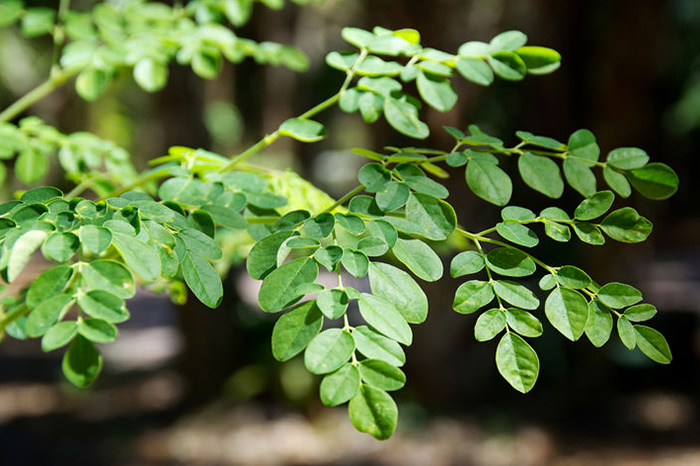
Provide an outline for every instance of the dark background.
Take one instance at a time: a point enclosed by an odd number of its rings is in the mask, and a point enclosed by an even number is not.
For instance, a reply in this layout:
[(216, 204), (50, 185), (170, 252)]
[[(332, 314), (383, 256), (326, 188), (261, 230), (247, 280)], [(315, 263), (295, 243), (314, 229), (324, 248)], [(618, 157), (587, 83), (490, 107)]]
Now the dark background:
[[(34, 107), (35, 113), (66, 132), (89, 130), (129, 148), (139, 167), (176, 145), (208, 148), (227, 155), (240, 151), (293, 115), (297, 115), (335, 92), (344, 76), (326, 67), (322, 59), (328, 51), (347, 48), (339, 37), (342, 26), (420, 29), (423, 44), (451, 52), (468, 40), (487, 40), (502, 31), (516, 28), (528, 34), (531, 44), (550, 46), (562, 52), (562, 68), (553, 74), (516, 83), (499, 81), (486, 89), (455, 79), (460, 101), (451, 113), (424, 112), (433, 132), (426, 147), (451, 148), (450, 138), (438, 128), (475, 123), (512, 144), (519, 129), (565, 141), (574, 130), (587, 127), (596, 134), (603, 153), (620, 146), (642, 147), (654, 160), (670, 164), (681, 177), (680, 190), (667, 202), (650, 201), (635, 195), (625, 201), (653, 221), (655, 230), (648, 242), (636, 245), (607, 244), (601, 247), (543, 241), (536, 254), (551, 265), (577, 264), (600, 282), (619, 280), (636, 285), (660, 311), (652, 324), (666, 335), (675, 356), (671, 365), (661, 366), (625, 349), (614, 336), (602, 350), (583, 340), (573, 345), (546, 325), (544, 336), (532, 342), (540, 357), (541, 371), (537, 386), (526, 396), (516, 392), (498, 375), (493, 359), (496, 344), (473, 341), (474, 316), (460, 316), (451, 310), (452, 293), (461, 282), (447, 278), (425, 286), (432, 306), (428, 322), (415, 329), (415, 344), (407, 350), (407, 387), (395, 395), (401, 412), (396, 437), (382, 444), (351, 429), (344, 410), (327, 410), (317, 400), (316, 379), (306, 374), (299, 359), (283, 365), (272, 360), (268, 343), (274, 320), (254, 309), (255, 285), (240, 268), (232, 269), (226, 281), (226, 298), (221, 308), (212, 312), (193, 301), (179, 309), (165, 298), (142, 293), (130, 308), (135, 319), (122, 326), (121, 340), (105, 350), (105, 372), (89, 392), (71, 388), (60, 376), (60, 354), (42, 355), (36, 342), (4, 342), (0, 347), (0, 464), (567, 464), (700, 464), (700, 254), (699, 191), (693, 178), (699, 171), (696, 148), (700, 143), (700, 4), (695, 0), (571, 0), (438, 0), (432, 1), (330, 0), (302, 9), (292, 4), (277, 12), (256, 4), (253, 21), (237, 32), (240, 36), (299, 45), (311, 57), (311, 69), (303, 74), (247, 62), (237, 66), (227, 64), (218, 80), (202, 81), (185, 68), (171, 66), (171, 80), (164, 91), (150, 96), (137, 89), (128, 75), (92, 106), (78, 99), (69, 85)], [(377, 150), (386, 145), (415, 144), (391, 131), (383, 120), (367, 127), (358, 116), (332, 110), (319, 117), (329, 128), (330, 138), (312, 146), (281, 140), (252, 161), (279, 167), (291, 166), (336, 197), (347, 191), (361, 161), (347, 151), (357, 145)], [(11, 30), (0, 33), (0, 102), (8, 103), (41, 81), (48, 68), (47, 42), (22, 42)], [(499, 211), (470, 195), (460, 176), (448, 181), (461, 223), (474, 232), (494, 224)], [(552, 204), (548, 199), (516, 183), (515, 203), (538, 210)], [(561, 202), (570, 211), (581, 199), (568, 190)]]

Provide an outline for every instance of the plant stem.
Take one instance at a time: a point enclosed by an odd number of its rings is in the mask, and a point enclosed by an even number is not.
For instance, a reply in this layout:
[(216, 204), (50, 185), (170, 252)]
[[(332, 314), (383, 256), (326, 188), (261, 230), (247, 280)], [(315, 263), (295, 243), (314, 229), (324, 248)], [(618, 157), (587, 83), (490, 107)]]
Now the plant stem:
[(238, 164), (244, 161), (261, 150), (270, 145), (280, 137), (279, 130), (278, 130), (266, 136), (248, 149), (232, 158), (226, 165), (217, 170), (219, 172), (226, 172), (231, 170)]
[(35, 103), (48, 95), (80, 71), (79, 69), (72, 69), (70, 70), (62, 70), (53, 75), (41, 84), (26, 94), (0, 113), (0, 123), (4, 123), (13, 119)]
[(67, 15), (70, 8), (70, 0), (60, 0), (56, 21), (52, 35), (54, 43), (52, 63), (51, 72), (51, 76), (53, 76), (60, 72), (60, 64), (59, 64), (62, 47), (65, 41), (65, 32), (64, 27)]
[(364, 185), (360, 185), (355, 188), (343, 196), (335, 202), (330, 206), (322, 211), (322, 213), (329, 213), (338, 207), (342, 205), (356, 195), (363, 191), (365, 187)]
[(89, 189), (93, 184), (94, 179), (90, 177), (84, 179), (77, 185), (68, 193), (63, 196), (65, 200), (69, 201), (80, 194), (87, 189)]

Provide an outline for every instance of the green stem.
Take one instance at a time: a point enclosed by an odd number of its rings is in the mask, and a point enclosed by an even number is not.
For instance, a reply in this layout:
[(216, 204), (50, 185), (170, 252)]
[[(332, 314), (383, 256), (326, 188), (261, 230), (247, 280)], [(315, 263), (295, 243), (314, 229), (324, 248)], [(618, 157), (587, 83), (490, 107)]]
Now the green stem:
[(60, 64), (59, 64), (62, 48), (65, 41), (65, 32), (64, 27), (70, 7), (70, 0), (60, 0), (56, 21), (52, 35), (54, 43), (52, 63), (51, 72), (51, 76), (53, 76), (60, 72)]
[(0, 321), (0, 334), (3, 334), (8, 326), (21, 317), (29, 313), (30, 309), (24, 304), (18, 308), (11, 312), (5, 315)]
[(53, 75), (41, 84), (26, 94), (0, 113), (0, 123), (4, 123), (13, 119), (35, 103), (48, 95), (80, 71), (79, 69), (72, 69), (70, 70), (61, 70)]
[(71, 191), (64, 195), (65, 200), (69, 201), (80, 194), (87, 189), (91, 188), (93, 186), (94, 178), (86, 178), (73, 188)]
[(133, 182), (128, 185), (122, 187), (117, 189), (102, 197), (101, 199), (104, 199), (112, 197), (117, 197), (133, 189), (141, 186), (151, 181), (155, 181), (161, 178), (169, 176), (170, 174), (167, 170), (163, 170), (141, 175)]
[(280, 137), (279, 130), (276, 131), (266, 136), (248, 149), (232, 158), (229, 162), (218, 170), (218, 172), (226, 172), (231, 170), (238, 164), (244, 161), (253, 155), (270, 145)]
[(346, 202), (364, 190), (365, 186), (364, 185), (360, 185), (355, 188), (343, 196), (335, 202), (330, 206), (322, 211), (322, 213), (329, 213), (338, 207), (343, 205)]

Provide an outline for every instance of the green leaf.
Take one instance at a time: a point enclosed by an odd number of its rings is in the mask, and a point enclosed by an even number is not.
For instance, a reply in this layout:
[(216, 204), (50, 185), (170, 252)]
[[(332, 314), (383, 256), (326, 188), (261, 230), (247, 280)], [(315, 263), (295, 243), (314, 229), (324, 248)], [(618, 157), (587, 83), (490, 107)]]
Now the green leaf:
[(422, 99), (429, 105), (439, 111), (446, 112), (453, 108), (457, 101), (457, 95), (449, 79), (436, 76), (422, 71), (418, 74), (416, 82), (418, 91)]
[(378, 120), (382, 113), (385, 99), (381, 96), (371, 92), (365, 92), (358, 98), (358, 103), (359, 109), (364, 121), (367, 123), (372, 123)]
[(592, 161), (596, 161), (599, 159), (600, 149), (597, 143), (596, 138), (592, 132), (586, 129), (579, 129), (570, 136), (568, 143), (568, 150), (571, 156)]
[(525, 76), (527, 72), (527, 68), (525, 62), (517, 54), (506, 51), (500, 51), (492, 54), (489, 58), (489, 63), (493, 69), (494, 73), (505, 80), (516, 81), (522, 80)]
[(195, 229), (184, 229), (178, 232), (178, 236), (184, 243), (187, 250), (198, 254), (208, 259), (215, 260), (221, 259), (222, 255), (221, 249), (213, 239), (207, 235)]
[(416, 276), (426, 281), (435, 281), (441, 278), (443, 273), (443, 267), (441, 259), (433, 249), (421, 240), (415, 239), (406, 239), (398, 238), (392, 250), (398, 260), (408, 267)]
[(300, 141), (310, 143), (320, 141), (325, 137), (326, 133), (325, 127), (322, 124), (312, 120), (297, 118), (292, 118), (283, 122), (279, 128), (279, 133)]
[(401, 366), (405, 363), (406, 359), (404, 352), (400, 345), (394, 340), (383, 335), (369, 327), (364, 325), (355, 328), (353, 332), (353, 337), (358, 351), (368, 358), (375, 359), (380, 359), (394, 366)]
[(412, 332), (407, 322), (403, 316), (395, 307), (391, 302), (378, 296), (362, 293), (358, 300), (360, 313), (365, 321), (376, 330), (386, 336), (406, 345), (410, 345), (412, 341)]
[(35, 7), (33, 8), (27, 8), (21, 22), (21, 26), (22, 34), (28, 37), (34, 37), (49, 33), (53, 30), (56, 14), (54, 10), (50, 8), (40, 7)]
[(78, 75), (76, 82), (76, 90), (79, 96), (85, 100), (90, 102), (94, 101), (104, 92), (111, 82), (111, 75), (107, 72), (103, 70), (94, 68), (87, 68)]
[(635, 334), (636, 338), (636, 342), (642, 352), (648, 357), (656, 362), (663, 364), (669, 364), (672, 359), (672, 355), (669, 346), (662, 334), (652, 328), (641, 325), (634, 325)]
[(362, 252), (368, 256), (376, 257), (384, 255), (389, 249), (389, 247), (384, 238), (372, 236), (364, 238), (359, 241), (357, 246), (358, 250)]
[(622, 170), (630, 170), (640, 168), (646, 165), (649, 160), (649, 156), (642, 149), (636, 148), (617, 148), (609, 153), (606, 160), (609, 165)]
[(591, 170), (591, 163), (579, 158), (569, 157), (564, 160), (563, 165), (564, 174), (570, 186), (587, 198), (593, 196), (597, 191), (597, 184), (595, 176)]
[(535, 247), (539, 242), (537, 235), (528, 227), (519, 223), (511, 222), (501, 222), (496, 225), (496, 229), (499, 235), (505, 239), (513, 243), (527, 247)]
[(487, 201), (496, 205), (503, 206), (509, 202), (512, 194), (512, 182), (509, 176), (494, 162), (492, 157), (488, 157), (484, 154), (480, 154), (475, 152), (471, 152), (465, 175), (468, 186), (477, 196)]
[(9, 251), (4, 254), (8, 254), (7, 265), (7, 283), (13, 282), (24, 268), (34, 253), (41, 245), (47, 237), (47, 232), (40, 230), (30, 230), (20, 236), (14, 243)]
[(567, 288), (580, 289), (586, 288), (592, 285), (592, 280), (588, 274), (582, 270), (574, 266), (566, 265), (559, 269), (556, 274), (557, 281), (563, 286)]
[(450, 273), (453, 278), (457, 278), (462, 276), (479, 272), (484, 268), (485, 262), (483, 254), (473, 251), (465, 251), (460, 253), (452, 259), (450, 267)]
[(312, 238), (321, 239), (327, 237), (333, 230), (335, 226), (335, 217), (329, 213), (322, 213), (314, 217), (310, 218), (305, 221), (303, 227), (306, 234)]
[(264, 278), (258, 297), (260, 307), (267, 312), (277, 312), (302, 297), (296, 290), (299, 285), (314, 282), (318, 276), (318, 266), (314, 260), (308, 257), (303, 257), (291, 261), (274, 270)]
[(362, 62), (355, 66), (355, 73), (362, 76), (370, 76), (374, 77), (385, 76), (395, 76), (400, 74), (402, 67), (399, 63), (392, 61), (386, 61), (376, 56), (370, 55), (365, 58)]
[(518, 249), (501, 247), (491, 250), (486, 257), (486, 264), (488, 268), (497, 273), (505, 276), (514, 277), (518, 277), (529, 276), (535, 272), (536, 266), (533, 260), (526, 254)]
[(319, 293), (316, 302), (317, 306), (326, 317), (333, 320), (342, 317), (345, 313), (348, 306), (348, 296), (342, 289), (327, 289)]
[(512, 305), (524, 309), (533, 310), (539, 308), (539, 301), (532, 291), (526, 287), (514, 281), (508, 280), (495, 280), (493, 283), (493, 288), (496, 295)]
[(554, 327), (567, 338), (573, 341), (578, 340), (584, 332), (588, 318), (588, 304), (585, 298), (579, 293), (573, 289), (559, 287), (550, 293), (545, 303), (545, 314)]
[(21, 195), (20, 200), (26, 204), (39, 203), (45, 203), (53, 199), (60, 198), (63, 196), (62, 191), (57, 188), (48, 186), (40, 187), (28, 190)]
[(456, 215), (453, 208), (447, 203), (432, 196), (418, 193), (411, 193), (406, 206), (406, 218), (418, 225), (420, 234), (428, 239), (437, 241), (445, 239), (453, 232), (456, 226)]
[(519, 309), (510, 308), (506, 310), (506, 320), (509, 327), (514, 331), (522, 336), (535, 338), (543, 334), (543, 328), (539, 319), (530, 313)]
[(321, 265), (325, 267), (329, 272), (333, 272), (340, 261), (343, 255), (343, 249), (338, 246), (330, 245), (324, 248), (320, 248), (314, 253), (312, 257)]
[(574, 227), (574, 231), (579, 239), (584, 242), (589, 244), (596, 245), (601, 245), (605, 243), (605, 239), (598, 226), (592, 224), (579, 222), (575, 222), (573, 226)]
[(633, 322), (642, 322), (648, 320), (652, 318), (656, 315), (657, 311), (656, 307), (650, 304), (641, 304), (630, 307), (624, 311), (623, 315), (629, 320)]
[(159, 256), (157, 252), (154, 248), (131, 236), (113, 231), (113, 235), (112, 242), (123, 258), (129, 268), (146, 281), (155, 281), (161, 274), (161, 264)]
[(582, 201), (575, 210), (574, 217), (577, 220), (583, 221), (592, 220), (604, 214), (611, 207), (615, 197), (611, 191), (600, 191), (591, 197)]
[(403, 90), (400, 82), (388, 77), (384, 77), (374, 78), (365, 76), (358, 81), (358, 89), (373, 92), (381, 95), (387, 98), (391, 97), (392, 93)]
[(135, 293), (135, 287), (133, 278), (129, 270), (120, 263), (110, 260), (96, 260), (85, 265), (81, 270), (81, 275), (91, 289), (99, 289), (113, 294), (121, 298), (127, 299), (132, 297)]
[(298, 305), (281, 316), (277, 321), (273, 329), (271, 343), (272, 353), (275, 358), (280, 361), (286, 361), (294, 357), (306, 348), (311, 341), (321, 330), (323, 323), (323, 316), (315, 301), (308, 301)]
[(617, 171), (611, 167), (606, 165), (603, 169), (604, 178), (609, 187), (622, 197), (629, 197), (631, 193), (631, 187), (629, 182), (623, 173)]
[(308, 345), (304, 354), (304, 364), (309, 371), (315, 374), (324, 374), (333, 372), (339, 368), (350, 359), (354, 351), (355, 347), (354, 341), (352, 335), (346, 331), (338, 328), (332, 328), (323, 331), (314, 337)]
[(142, 59), (138, 62), (136, 64), (133, 71), (134, 79), (141, 88), (148, 92), (155, 92), (160, 90), (165, 87), (168, 79), (168, 68), (166, 64), (162, 62), (154, 60), (153, 58), (148, 57)]
[(638, 243), (646, 240), (651, 233), (653, 226), (649, 220), (642, 216), (640, 216), (636, 210), (630, 207), (625, 207), (612, 212), (601, 222), (600, 227), (608, 236), (618, 241), (630, 243)]
[(78, 331), (77, 326), (77, 322), (73, 321), (63, 321), (57, 323), (48, 330), (43, 337), (41, 342), (42, 350), (48, 352), (66, 345), (76, 336)]
[(11, 26), (21, 17), (23, 6), (23, 2), (20, 0), (6, 0), (0, 3), (0, 28), (5, 27)]
[(43, 254), (45, 258), (59, 262), (65, 262), (73, 256), (80, 246), (80, 240), (75, 234), (66, 232), (62, 233), (57, 232), (48, 236), (41, 248)]
[(518, 166), (521, 177), (526, 184), (533, 189), (551, 198), (558, 198), (562, 195), (564, 188), (564, 183), (558, 165), (552, 160), (546, 157), (533, 154), (529, 152), (525, 152), (518, 160)]
[(24, 183), (30, 185), (43, 178), (46, 174), (48, 170), (48, 162), (45, 154), (42, 152), (30, 146), (25, 146), (21, 151), (15, 162), (14, 170), (17, 177)]
[(563, 225), (559, 223), (548, 220), (545, 220), (544, 223), (545, 230), (545, 234), (556, 241), (563, 242), (568, 242), (571, 238), (571, 230), (567, 225)]
[[(396, 170), (407, 185), (416, 192), (442, 199), (449, 196), (449, 192), (446, 187), (426, 176), (425, 172), (414, 164), (410, 163), (402, 163), (397, 165)], [(427, 169), (430, 165), (424, 163), (423, 167)]]
[(527, 41), (527, 36), (522, 32), (515, 30), (511, 30), (500, 33), (490, 41), (491, 49), (498, 50), (513, 51), (519, 49), (525, 45)]
[(191, 63), (192, 70), (200, 77), (204, 79), (214, 79), (218, 74), (222, 65), (221, 53), (217, 49), (209, 48), (202, 48), (193, 55)]
[(677, 190), (679, 182), (677, 174), (669, 167), (662, 163), (651, 163), (639, 168), (635, 169), (625, 173), (632, 186), (641, 194), (649, 199), (662, 200), (667, 198), (674, 194)]
[[(355, 195), (350, 201), (347, 208), (353, 213), (362, 215), (378, 217), (383, 215), (383, 213), (376, 203), (374, 198), (364, 195)], [(362, 229), (364, 232), (364, 224)]]
[(348, 408), (349, 417), (354, 427), (361, 432), (367, 433), (379, 440), (384, 440), (390, 437), (395, 430), (398, 419), (398, 410), (394, 401), (385, 391), (361, 384), (360, 393), (351, 399)]
[(496, 352), (496, 362), (499, 372), (510, 385), (521, 393), (526, 393), (532, 389), (537, 379), (539, 371), (539, 361), (536, 353), (528, 343), (519, 336), (509, 331), (502, 337), (498, 345)]
[(398, 390), (404, 386), (406, 381), (406, 376), (399, 368), (379, 359), (365, 359), (359, 365), (360, 375), (364, 383), (372, 387), (388, 391)]
[(633, 350), (636, 346), (636, 337), (635, 330), (633, 326), (630, 321), (623, 316), (619, 316), (617, 322), (617, 328), (618, 334), (622, 342), (629, 350)]
[(389, 247), (393, 247), (398, 237), (398, 233), (395, 227), (389, 223), (385, 221), (381, 220), (372, 220), (369, 224), (369, 231), (371, 235), (382, 238), (386, 243)]
[(355, 52), (341, 52), (333, 51), (326, 55), (325, 60), (326, 64), (331, 67), (342, 71), (346, 71), (351, 69), (353, 65), (356, 61), (359, 56), (359, 54)]
[(453, 309), (459, 313), (464, 314), (470, 314), (489, 304), (494, 299), (494, 291), (492, 285), (488, 282), (476, 280), (472, 280), (462, 284), (457, 290), (453, 302)]
[(71, 383), (80, 388), (85, 388), (90, 386), (98, 376), (102, 367), (102, 358), (99, 352), (91, 342), (78, 334), (64, 355), (62, 362), (62, 370), (64, 375)]
[(601, 347), (609, 340), (613, 326), (613, 322), (612, 315), (609, 308), (597, 300), (593, 300), (589, 302), (589, 315), (585, 331), (587, 337), (595, 347)]
[(189, 251), (186, 255), (182, 263), (182, 270), (183, 276), (187, 285), (194, 294), (202, 303), (211, 308), (215, 308), (219, 306), (223, 297), (223, 286), (220, 278), (215, 268), (202, 256), (195, 252)]
[(480, 59), (468, 58), (460, 58), (456, 63), (456, 67), (459, 73), (466, 79), (477, 84), (484, 86), (488, 86), (494, 82), (494, 73), (487, 63)]
[(358, 173), (358, 180), (364, 185), (367, 192), (374, 193), (382, 189), (391, 179), (391, 172), (378, 163), (368, 163), (361, 168)]
[(612, 282), (601, 287), (597, 294), (598, 299), (606, 305), (614, 309), (619, 309), (636, 304), (637, 303), (642, 300), (642, 293), (632, 286), (622, 283), (616, 282)]
[(111, 323), (101, 319), (95, 318), (88, 318), (78, 322), (78, 330), (79, 334), (91, 341), (98, 343), (109, 343), (116, 340), (118, 333), (117, 328)]
[(202, 206), (202, 211), (207, 212), (216, 223), (222, 226), (233, 230), (246, 229), (249, 225), (243, 216), (236, 210), (232, 208), (220, 205), (211, 204)]
[(553, 289), (557, 284), (557, 281), (555, 276), (551, 274), (547, 274), (543, 276), (542, 276), (538, 284), (540, 288), (541, 289), (545, 291)]
[(26, 305), (29, 309), (33, 309), (44, 301), (62, 293), (70, 281), (73, 276), (73, 268), (68, 266), (55, 266), (41, 273), (37, 278), (33, 280), (29, 287), (25, 300)]
[(551, 73), (560, 67), (561, 61), (561, 55), (555, 50), (549, 48), (536, 46), (525, 46), (517, 49), (515, 53), (522, 59), (526, 66), (529, 74), (540, 75)]
[(516, 131), (516, 135), (524, 142), (530, 145), (541, 147), (554, 150), (559, 151), (563, 150), (566, 146), (561, 142), (549, 137), (539, 136), (533, 134), (533, 133), (525, 131)]
[(123, 299), (107, 291), (97, 289), (88, 291), (87, 293), (78, 295), (78, 304), (85, 313), (92, 317), (102, 319), (114, 323), (119, 323), (127, 320), (130, 315), (126, 307)]
[(392, 181), (385, 184), (381, 189), (377, 191), (376, 198), (376, 202), (380, 209), (385, 212), (389, 212), (397, 209), (405, 205), (409, 197), (410, 191), (409, 187), (405, 183)]
[(258, 280), (262, 279), (277, 266), (277, 254), (282, 244), (290, 237), (296, 233), (292, 231), (279, 231), (263, 238), (256, 243), (251, 250), (247, 258), (246, 263), (247, 272), (251, 278)]
[(505, 329), (506, 325), (506, 320), (505, 313), (499, 309), (491, 309), (481, 314), (477, 320), (474, 329), (475, 339), (481, 342), (488, 341), (492, 339)]
[(112, 233), (106, 228), (93, 225), (85, 225), (80, 228), (79, 233), (80, 242), (86, 249), (94, 254), (100, 254), (108, 248), (112, 240)]
[(365, 225), (362, 219), (356, 215), (348, 214), (336, 213), (334, 215), (338, 223), (346, 230), (353, 235), (361, 235), (365, 230)]
[(350, 363), (346, 363), (334, 372), (325, 376), (321, 382), (319, 389), (320, 398), (323, 404), (327, 406), (337, 406), (348, 401), (358, 394), (360, 389), (360, 373), (358, 367)]
[(353, 276), (357, 278), (364, 277), (367, 273), (369, 264), (369, 260), (363, 252), (357, 250), (345, 248), (341, 260), (343, 267)]
[(429, 129), (427, 125), (419, 119), (417, 108), (408, 102), (392, 98), (388, 98), (384, 100), (383, 108), (386, 119), (389, 124), (400, 133), (413, 138), (420, 139), (425, 139), (429, 134)]
[(66, 309), (74, 303), (74, 296), (66, 294), (59, 294), (44, 300), (28, 315), (26, 323), (26, 331), (28, 336), (34, 338), (44, 335), (58, 320), (61, 315)]
[(418, 324), (424, 322), (427, 317), (428, 309), (428, 300), (422, 289), (409, 274), (389, 264), (378, 262), (374, 262), (369, 265), (369, 284), (373, 294), (391, 302), (408, 323)]

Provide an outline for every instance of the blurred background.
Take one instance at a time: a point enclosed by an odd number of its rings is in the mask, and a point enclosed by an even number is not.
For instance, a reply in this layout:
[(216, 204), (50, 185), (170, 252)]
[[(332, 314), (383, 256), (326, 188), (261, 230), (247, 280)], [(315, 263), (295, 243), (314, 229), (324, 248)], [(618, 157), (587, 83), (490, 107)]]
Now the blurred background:
[[(385, 443), (354, 431), (343, 408), (323, 408), (317, 396), (318, 379), (306, 372), (299, 358), (281, 365), (273, 360), (269, 344), (274, 318), (255, 309), (257, 284), (248, 279), (240, 263), (225, 279), (226, 298), (220, 309), (211, 312), (192, 299), (186, 306), (174, 306), (167, 297), (141, 292), (130, 305), (133, 319), (121, 326), (118, 342), (100, 347), (106, 360), (103, 374), (89, 391), (74, 389), (60, 375), (60, 353), (41, 353), (38, 341), (4, 341), (0, 347), (0, 465), (190, 465), (327, 465), (700, 465), (700, 192), (693, 177), (700, 173), (700, 3), (696, 0), (328, 0), (302, 8), (291, 3), (278, 12), (256, 3), (253, 20), (237, 33), (241, 36), (297, 45), (308, 54), (312, 67), (304, 74), (247, 61), (235, 67), (228, 63), (217, 80), (203, 81), (186, 68), (172, 66), (167, 89), (153, 95), (144, 94), (127, 75), (93, 105), (85, 104), (69, 85), (37, 104), (33, 112), (65, 132), (89, 130), (128, 149), (139, 168), (174, 145), (209, 148), (226, 156), (240, 151), (291, 118), (336, 92), (344, 76), (323, 63), (326, 52), (348, 48), (339, 37), (342, 26), (420, 29), (424, 44), (452, 52), (469, 39), (486, 41), (503, 30), (522, 29), (533, 44), (553, 47), (563, 53), (562, 67), (555, 74), (483, 88), (455, 79), (460, 97), (457, 107), (448, 114), (424, 113), (433, 132), (425, 147), (450, 148), (450, 137), (439, 129), (443, 124), (463, 128), (472, 122), (512, 144), (516, 129), (565, 140), (576, 128), (593, 130), (604, 153), (619, 146), (636, 146), (678, 171), (682, 187), (668, 202), (650, 201), (633, 195), (628, 202), (655, 223), (655, 231), (646, 243), (626, 246), (610, 241), (603, 247), (543, 241), (537, 256), (554, 265), (578, 264), (600, 282), (622, 280), (638, 287), (660, 311), (653, 324), (668, 338), (675, 358), (669, 366), (656, 365), (637, 352), (628, 352), (615, 336), (600, 350), (584, 340), (572, 345), (550, 328), (532, 343), (541, 358), (538, 385), (526, 396), (513, 391), (497, 372), (494, 361), (495, 342), (476, 343), (472, 334), (476, 316), (461, 316), (450, 310), (453, 292), (461, 282), (447, 278), (425, 286), (431, 305), (428, 321), (415, 329), (415, 342), (407, 351), (407, 387), (396, 394), (400, 415), (398, 432)], [(335, 111), (320, 115), (331, 137), (312, 146), (281, 139), (253, 162), (292, 168), (337, 198), (351, 188), (361, 160), (348, 151), (358, 145), (379, 151), (384, 145), (414, 145), (391, 130), (383, 120), (366, 126), (358, 116)], [(0, 106), (5, 106), (45, 79), (52, 58), (49, 40), (24, 40), (14, 30), (0, 30)], [(476, 200), (457, 175), (449, 183), (461, 223), (474, 232), (494, 224), (499, 209)], [(545, 197), (516, 184), (516, 203), (536, 210), (551, 205)], [(561, 202), (570, 211), (581, 199), (569, 190)], [(27, 3), (55, 7), (56, 1)], [(54, 183), (64, 183), (55, 169)]]

